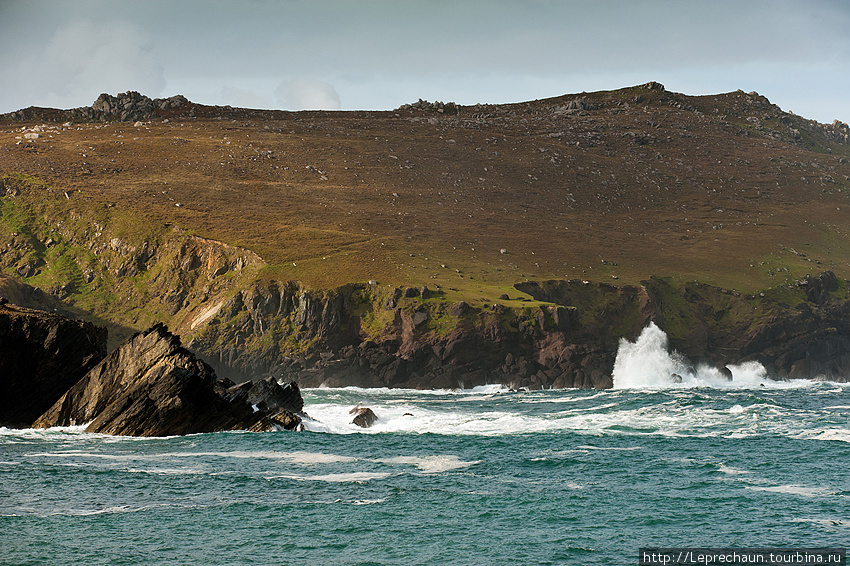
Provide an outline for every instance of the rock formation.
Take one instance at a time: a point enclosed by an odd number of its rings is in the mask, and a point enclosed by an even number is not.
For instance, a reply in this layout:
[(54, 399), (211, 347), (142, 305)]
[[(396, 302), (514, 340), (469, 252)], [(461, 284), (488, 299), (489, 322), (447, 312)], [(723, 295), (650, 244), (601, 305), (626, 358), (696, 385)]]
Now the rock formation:
[[(299, 417), (280, 406), (283, 399), (291, 407), (298, 406), (296, 385), (287, 395), (265, 396), (252, 390), (252, 386), (236, 386), (228, 380), (218, 382), (212, 369), (180, 345), (180, 341), (162, 325), (156, 325), (146, 331), (135, 335), (89, 372), (34, 423), (35, 427), (67, 426), (88, 423), (87, 432), (140, 436), (164, 436), (237, 429), (268, 430), (279, 424), (284, 428), (295, 428), (300, 422)], [(259, 403), (265, 406), (276, 405), (274, 411), (258, 408)], [(256, 401), (253, 408), (249, 398)], [(269, 383), (265, 390), (272, 389)]]
[(351, 423), (363, 428), (370, 428), (378, 419), (377, 415), (373, 412), (371, 408), (356, 406), (349, 413), (355, 415)]
[[(26, 427), (46, 410), (106, 355), (106, 330), (87, 322), (69, 319), (59, 315), (25, 308), (6, 303), (0, 306), (0, 426)], [(26, 286), (21, 286), (18, 290), (23, 294), (27, 293)]]

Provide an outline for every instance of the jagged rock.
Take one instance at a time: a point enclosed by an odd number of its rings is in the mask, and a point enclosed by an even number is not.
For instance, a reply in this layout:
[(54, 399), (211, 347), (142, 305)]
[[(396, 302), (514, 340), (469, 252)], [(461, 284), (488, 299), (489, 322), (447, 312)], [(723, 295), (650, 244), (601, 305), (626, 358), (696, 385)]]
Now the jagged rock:
[(262, 380), (246, 382), (232, 387), (226, 391), (231, 394), (244, 395), (247, 402), (261, 410), (272, 411), (283, 410), (293, 413), (302, 413), (304, 403), (299, 390), (297, 383), (292, 382), (282, 387), (273, 377), (268, 377)]
[(255, 424), (247, 429), (252, 432), (269, 432), (279, 430), (303, 430), (302, 418), (298, 415), (286, 410), (282, 409), (263, 417)]
[(369, 408), (356, 406), (349, 413), (355, 415), (351, 423), (363, 428), (370, 428), (378, 419), (377, 415)]
[(106, 330), (91, 323), (71, 319), (55, 314), (24, 308), (10, 304), (0, 305), (0, 426), (21, 427), (28, 426), (61, 397), (64, 392), (81, 378), (106, 355)]
[(164, 436), (238, 429), (252, 429), (266, 416), (274, 423), (276, 418), (267, 411), (254, 411), (249, 403), (240, 395), (228, 397), (220, 394), (222, 384), (217, 383), (213, 369), (180, 345), (180, 340), (158, 323), (148, 330), (133, 336), (89, 372), (33, 424), (37, 427), (64, 426), (89, 423), (86, 431), (120, 435), (145, 436)]

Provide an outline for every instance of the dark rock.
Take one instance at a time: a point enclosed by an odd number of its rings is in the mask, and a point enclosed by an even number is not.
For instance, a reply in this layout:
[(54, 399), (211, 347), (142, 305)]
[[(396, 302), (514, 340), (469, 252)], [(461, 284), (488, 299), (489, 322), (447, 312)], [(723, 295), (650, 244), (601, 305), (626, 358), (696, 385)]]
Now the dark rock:
[(303, 422), (301, 416), (286, 410), (282, 409), (271, 414), (261, 417), (259, 421), (247, 429), (252, 432), (269, 432), (277, 430), (303, 430)]
[(369, 428), (379, 419), (370, 408), (361, 407), (357, 406), (350, 411), (350, 413), (355, 415), (351, 423), (364, 428)]
[(263, 410), (273, 411), (282, 410), (294, 413), (300, 413), (303, 409), (303, 401), (297, 383), (293, 382), (282, 387), (272, 376), (265, 379), (253, 382), (247, 382), (234, 387), (244, 390), (247, 401)]
[(403, 297), (407, 298), (411, 298), (415, 297), (419, 295), (419, 291), (415, 288), (411, 287), (408, 287), (404, 289)]
[(728, 381), (732, 381), (733, 379), (733, 374), (730, 368), (729, 368), (725, 366), (719, 370), (722, 377), (724, 378)]
[(459, 301), (451, 307), (450, 312), (452, 316), (459, 317), (463, 316), (470, 311), (470, 307), (465, 301)]
[(6, 303), (0, 310), (0, 426), (27, 427), (54, 403), (89, 370), (104, 358), (107, 348), (107, 330), (87, 322), (69, 319), (60, 315), (28, 309)]
[[(246, 388), (244, 395), (232, 387), (226, 389), (231, 395), (219, 394), (228, 382), (218, 382), (212, 368), (181, 346), (180, 341), (160, 323), (132, 337), (90, 371), (35, 422), (34, 427), (68, 426), (90, 422), (87, 432), (137, 436), (165, 436), (239, 429), (270, 429), (260, 422), (266, 417), (271, 424), (289, 422), (274, 411), (254, 411), (246, 398), (252, 388)], [(266, 392), (263, 402), (278, 402), (282, 397), (269, 382), (258, 389)]]

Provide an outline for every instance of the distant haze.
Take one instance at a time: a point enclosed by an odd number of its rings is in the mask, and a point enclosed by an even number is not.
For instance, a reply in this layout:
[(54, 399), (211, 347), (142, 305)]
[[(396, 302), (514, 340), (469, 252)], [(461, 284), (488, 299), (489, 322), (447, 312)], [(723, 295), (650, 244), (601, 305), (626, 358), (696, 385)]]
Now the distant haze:
[(282, 109), (391, 109), (420, 98), (465, 104), (515, 102), (584, 91), (609, 90), (656, 80), (671, 90), (691, 94), (711, 94), (735, 90), (758, 91), (786, 110), (823, 122), (850, 121), (850, 7), (846, 0), (699, 0), (554, 0), (428, 1), (328, 0), (167, 1), (121, 2), (101, 0), (0, 0), (0, 113), (33, 105), (66, 108), (90, 105), (100, 93), (134, 90), (155, 98), (181, 94), (198, 103)]

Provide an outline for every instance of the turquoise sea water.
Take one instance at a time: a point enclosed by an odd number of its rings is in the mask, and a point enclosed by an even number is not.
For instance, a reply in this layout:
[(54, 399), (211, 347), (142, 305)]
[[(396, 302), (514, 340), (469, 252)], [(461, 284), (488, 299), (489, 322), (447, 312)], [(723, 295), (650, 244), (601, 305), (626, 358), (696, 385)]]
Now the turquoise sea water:
[[(82, 433), (79, 429), (0, 430), (0, 564), (236, 564), (351, 565), (636, 564), (639, 546), (846, 546), (850, 536), (850, 385), (810, 382), (764, 383), (754, 380), (745, 383), (692, 383), (680, 386), (602, 391), (567, 390), (511, 393), (492, 387), (463, 392), (353, 389), (304, 390), (307, 412), (317, 419), (306, 432), (222, 433), (155, 439), (122, 438)], [(348, 410), (359, 402), (374, 409), (381, 421), (365, 432), (350, 424)]]

